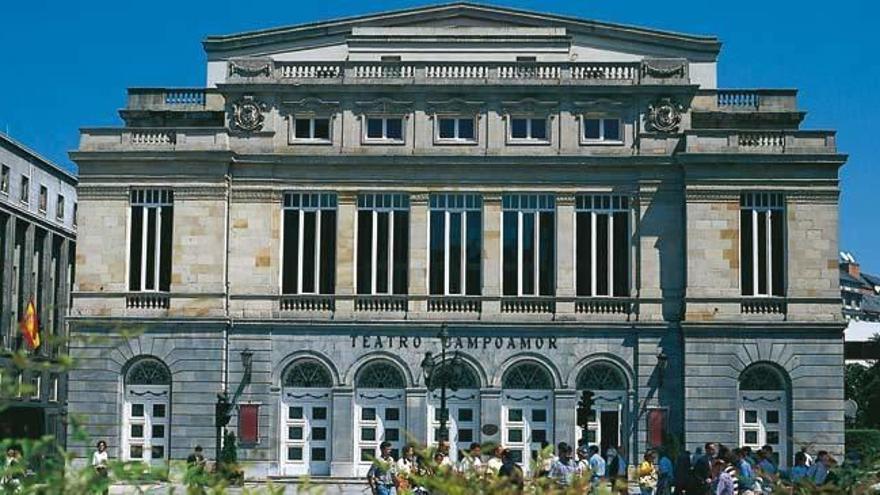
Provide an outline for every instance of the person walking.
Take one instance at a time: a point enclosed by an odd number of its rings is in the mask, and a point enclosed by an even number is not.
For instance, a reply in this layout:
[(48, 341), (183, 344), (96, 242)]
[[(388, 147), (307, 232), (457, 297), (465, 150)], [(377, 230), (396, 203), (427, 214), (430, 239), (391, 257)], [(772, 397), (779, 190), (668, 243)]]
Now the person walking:
[(458, 472), (466, 475), (471, 474), (482, 474), (484, 470), (483, 467), (481, 445), (477, 442), (470, 443), (470, 445), (468, 450), (459, 463), (457, 468)]
[(672, 461), (666, 453), (665, 449), (660, 449), (658, 452), (657, 472), (658, 478), (657, 487), (655, 493), (658, 495), (671, 495), (671, 493), (673, 482), (674, 470)]
[(514, 488), (516, 492), (522, 492), (524, 485), (524, 476), (522, 468), (513, 460), (510, 450), (506, 448), (502, 448), (501, 454), (502, 464), (498, 472), (499, 476), (506, 479), (510, 485)]
[(599, 447), (595, 445), (590, 446), (588, 451), (589, 455), (589, 464), (591, 472), (591, 482), (594, 487), (597, 487), (600, 482), (606, 477), (606, 462), (599, 453)]
[(373, 495), (391, 495), (392, 491), (395, 487), (396, 462), (391, 453), (391, 446), (390, 442), (384, 441), (380, 445), (380, 457), (374, 461), (367, 474), (367, 480)]
[(656, 454), (652, 449), (645, 452), (643, 458), (643, 462), (638, 466), (639, 486), (641, 495), (654, 495), (658, 481), (658, 474), (655, 465), (655, 460)]
[(103, 488), (102, 493), (107, 494), (109, 493), (109, 478), (108, 467), (109, 460), (107, 450), (107, 443), (103, 440), (99, 440), (96, 445), (96, 451), (92, 454), (91, 465), (98, 477), (98, 484)]
[(737, 495), (734, 479), (726, 469), (727, 467), (727, 462), (722, 459), (716, 459), (712, 465), (712, 473), (713, 477), (712, 486), (712, 495)]
[(709, 442), (704, 445), (704, 451), (695, 461), (693, 465), (694, 487), (694, 491), (695, 495), (706, 495), (710, 493), (712, 480), (712, 464), (717, 454), (717, 444)]

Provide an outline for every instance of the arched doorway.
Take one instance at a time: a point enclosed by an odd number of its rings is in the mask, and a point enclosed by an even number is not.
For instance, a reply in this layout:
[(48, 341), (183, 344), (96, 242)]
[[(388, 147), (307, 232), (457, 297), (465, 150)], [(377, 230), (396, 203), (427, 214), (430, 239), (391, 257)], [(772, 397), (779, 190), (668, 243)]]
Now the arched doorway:
[(788, 429), (789, 417), (787, 376), (778, 366), (768, 363), (756, 363), (746, 368), (739, 377), (739, 442), (741, 446), (749, 446), (755, 451), (766, 445), (773, 447), (775, 464), (782, 468), (788, 466), (789, 454), (789, 444)]
[(514, 460), (528, 473), (530, 466), (530, 460), (537, 458), (542, 442), (554, 444), (553, 425), (553, 396), (554, 382), (551, 374), (545, 366), (533, 361), (524, 361), (513, 365), (505, 373), (502, 379), (502, 441), (510, 450)]
[(606, 361), (598, 361), (586, 365), (578, 375), (576, 385), (580, 397), (581, 392), (587, 390), (593, 392), (593, 406), (589, 416), (589, 422), (586, 431), (579, 428), (575, 438), (582, 440), (586, 432), (586, 443), (590, 445), (598, 445), (603, 455), (609, 447), (616, 447), (626, 443), (623, 438), (623, 426), (626, 422), (627, 410), (626, 406), (628, 389), (626, 376), (618, 365)]
[(405, 443), (406, 409), (405, 394), (406, 380), (401, 370), (392, 362), (385, 360), (376, 360), (368, 363), (358, 372), (355, 382), (355, 442), (359, 476), (365, 475), (373, 461), (379, 455), (378, 445), (385, 440), (391, 443), (393, 456), (397, 459)]
[[(480, 441), (480, 397), (479, 392), (480, 384), (477, 373), (469, 364), (463, 363), (454, 370), (449, 363), (445, 363), (437, 373), (447, 376), (449, 380), (454, 386), (447, 389), (447, 426), (449, 434), (450, 456), (451, 460), (458, 460), (460, 451), (468, 449), (471, 443)], [(441, 393), (439, 389), (429, 393), (428, 402), (428, 441), (429, 445), (435, 445), (439, 439), (439, 433), (441, 413)]]
[(290, 476), (313, 475), (330, 475), (331, 443), (331, 390), (333, 383), (331, 373), (323, 363), (313, 358), (303, 358), (292, 362), (282, 374), (281, 419), (281, 474)]
[(140, 357), (131, 362), (124, 376), (124, 390), (122, 432), (120, 455), (123, 460), (149, 462), (160, 461), (164, 462), (168, 456), (168, 445), (170, 417), (171, 374), (167, 366), (155, 357)]

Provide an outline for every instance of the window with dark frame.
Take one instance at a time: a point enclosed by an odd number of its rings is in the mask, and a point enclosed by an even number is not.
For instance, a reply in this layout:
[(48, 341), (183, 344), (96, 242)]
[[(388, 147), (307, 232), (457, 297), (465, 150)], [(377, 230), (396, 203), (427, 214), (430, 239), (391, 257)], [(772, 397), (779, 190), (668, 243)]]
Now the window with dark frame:
[(479, 195), (469, 194), (433, 194), (430, 198), (430, 220), (429, 241), (430, 249), (429, 264), (430, 268), (429, 283), (430, 295), (480, 295), (481, 291), (482, 208), (482, 199)]
[(357, 294), (387, 295), (392, 294), (407, 294), (408, 290), (409, 213), (409, 198), (406, 194), (368, 193), (358, 195), (357, 240)]
[(47, 187), (41, 184), (39, 187), (38, 208), (40, 212), (45, 213), (48, 208), (48, 191)]
[(510, 139), (516, 140), (535, 141), (548, 141), (547, 122), (547, 118), (537, 118), (511, 117), (509, 120), (510, 126), (509, 135)]
[(502, 231), (503, 238), (502, 263), (503, 295), (508, 296), (552, 296), (555, 292), (555, 199), (554, 195), (538, 194), (513, 194), (502, 197), (502, 214), (503, 218)]
[(333, 294), (335, 290), (336, 214), (337, 199), (334, 193), (298, 193), (290, 192), (284, 194), (283, 215), (282, 288), (282, 294)]
[(298, 117), (294, 119), (294, 139), (300, 141), (310, 141), (323, 142), (330, 141), (330, 118), (306, 117)]
[(403, 117), (368, 117), (366, 120), (366, 127), (365, 136), (367, 140), (386, 141), (392, 141), (399, 142), (403, 141)]
[(131, 212), (129, 246), (129, 291), (161, 291), (166, 292), (170, 290), (172, 237), (173, 233), (173, 191), (166, 189), (133, 189), (130, 196)]
[(782, 193), (764, 192), (751, 192), (740, 195), (740, 243), (742, 296), (774, 296), (781, 297), (785, 295), (785, 202)]
[(579, 297), (597, 297), (604, 296), (625, 297), (629, 296), (629, 257), (630, 251), (629, 232), (630, 214), (628, 197), (619, 195), (599, 194), (590, 194), (576, 196), (576, 292)]
[(10, 174), (10, 168), (6, 165), (0, 165), (0, 193), (9, 194)]
[(475, 117), (440, 117), (437, 119), (438, 131), (438, 137), (441, 140), (458, 141), (472, 142), (476, 140), (475, 131)]
[(62, 194), (58, 194), (56, 204), (56, 218), (63, 221), (65, 213), (65, 198)]
[(29, 191), (30, 193), (29, 177), (22, 175), (20, 182), (20, 186), (21, 186), (19, 195), (21, 203), (28, 204), (29, 202)]
[(621, 120), (617, 118), (601, 118), (583, 117), (583, 140), (586, 142), (609, 142), (618, 143), (622, 141), (621, 128)]

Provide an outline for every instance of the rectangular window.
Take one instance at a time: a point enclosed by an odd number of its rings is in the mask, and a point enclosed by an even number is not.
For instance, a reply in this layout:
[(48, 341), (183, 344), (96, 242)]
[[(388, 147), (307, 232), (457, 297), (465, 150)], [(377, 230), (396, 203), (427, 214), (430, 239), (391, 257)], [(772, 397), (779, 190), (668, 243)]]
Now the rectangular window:
[(48, 393), (49, 394), (48, 399), (49, 402), (58, 402), (59, 398), (59, 376), (54, 374), (50, 375), (50, 381)]
[(511, 117), (509, 120), (509, 138), (513, 140), (540, 141), (548, 141), (547, 118), (533, 118)]
[(10, 168), (6, 165), (2, 165), (0, 168), (0, 193), (9, 194), (10, 172)]
[(472, 117), (463, 118), (441, 117), (437, 119), (437, 135), (439, 140), (444, 141), (454, 141), (473, 142), (476, 140), (475, 133), (475, 119)]
[(73, 204), (73, 208), (72, 223), (75, 228), (77, 226), (78, 216), (78, 205), (75, 201)]
[(430, 272), (429, 288), (432, 295), (481, 295), (481, 271), (482, 201), (481, 196), (469, 194), (436, 194), (430, 196), (430, 229), (429, 234), (430, 256), (429, 260)]
[(358, 199), (357, 242), (357, 294), (406, 294), (408, 289), (407, 284), (409, 229), (409, 197), (403, 194), (359, 194)]
[(48, 191), (47, 187), (41, 184), (39, 187), (39, 197), (38, 208), (40, 212), (45, 213), (48, 207)]
[(282, 294), (333, 294), (335, 290), (336, 197), (333, 193), (285, 193), (284, 198), (283, 215)]
[(171, 252), (173, 228), (173, 191), (165, 189), (132, 189), (130, 197), (131, 209), (129, 247), (129, 291), (169, 291), (171, 276)]
[(503, 275), (503, 294), (510, 296), (549, 296), (555, 294), (555, 197), (551, 195), (533, 194), (504, 195), (502, 202), (503, 223), (502, 228), (503, 244), (502, 257)]
[(742, 295), (747, 296), (784, 296), (785, 292), (785, 219), (784, 196), (779, 193), (756, 192), (742, 194), (740, 202), (740, 242)]
[(29, 177), (25, 176), (22, 176), (20, 182), (21, 187), (20, 190), (20, 201), (25, 204), (29, 204), (29, 187), (30, 189), (29, 181)]
[(59, 194), (57, 195), (56, 210), (56, 218), (63, 221), (65, 213), (65, 199), (63, 195)]
[(629, 257), (630, 252), (629, 231), (629, 202), (627, 197), (618, 195), (579, 195), (576, 199), (576, 288), (578, 296), (606, 296), (627, 297), (629, 293)]
[(307, 141), (326, 142), (330, 141), (330, 118), (294, 118), (294, 139), (298, 141)]
[(616, 118), (595, 118), (583, 117), (582, 121), (584, 142), (593, 143), (599, 143), (603, 142), (618, 143), (622, 142), (621, 129), (621, 120)]
[(39, 374), (35, 374), (30, 377), (29, 389), (30, 387), (30, 399), (35, 400), (39, 400), (41, 396), (41, 377)]
[(370, 117), (366, 119), (365, 137), (369, 141), (382, 141), (403, 142), (403, 118), (399, 117)]
[(255, 444), (259, 442), (259, 423), (258, 418), (259, 408), (259, 404), (241, 404), (239, 407), (239, 439), (242, 444)]

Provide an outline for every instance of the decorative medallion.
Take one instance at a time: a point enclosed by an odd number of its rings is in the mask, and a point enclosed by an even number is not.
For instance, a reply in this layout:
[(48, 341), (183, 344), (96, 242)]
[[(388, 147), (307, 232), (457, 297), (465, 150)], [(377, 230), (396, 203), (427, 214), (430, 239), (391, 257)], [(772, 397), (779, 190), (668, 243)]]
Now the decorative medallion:
[(269, 107), (264, 103), (254, 99), (253, 95), (246, 95), (233, 104), (233, 114), (232, 123), (234, 127), (246, 131), (255, 131), (260, 130), (263, 126), (265, 120), (264, 113)]
[(648, 106), (647, 122), (650, 128), (656, 131), (669, 133), (677, 131), (682, 119), (683, 106), (672, 99), (673, 98), (665, 97)]

